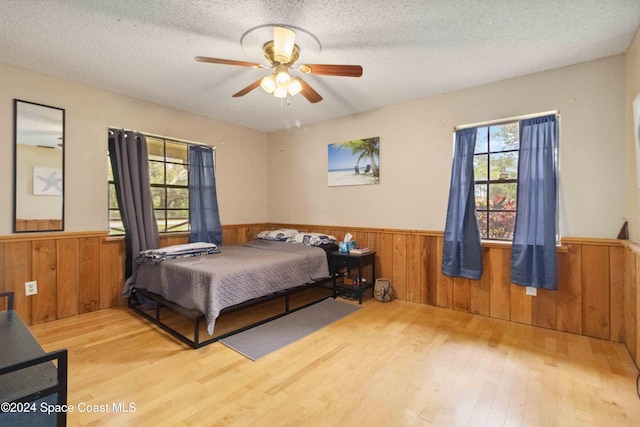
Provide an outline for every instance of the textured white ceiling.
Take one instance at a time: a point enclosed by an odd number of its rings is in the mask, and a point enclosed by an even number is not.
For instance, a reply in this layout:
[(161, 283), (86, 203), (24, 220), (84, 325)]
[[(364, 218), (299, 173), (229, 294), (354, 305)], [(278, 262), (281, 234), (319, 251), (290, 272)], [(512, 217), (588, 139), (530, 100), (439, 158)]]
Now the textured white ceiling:
[(230, 96), (271, 71), (194, 62), (195, 55), (265, 63), (260, 46), (269, 39), (270, 29), (251, 31), (241, 43), (242, 36), (252, 28), (269, 24), (281, 24), (300, 28), (297, 40), (302, 53), (298, 63), (359, 64), (365, 69), (361, 78), (306, 75), (305, 80), (325, 98), (321, 103), (311, 104), (299, 94), (283, 106), (283, 123), (287, 127), (330, 119), (438, 94), (625, 52), (640, 22), (640, 0), (405, 0), (277, 1), (241, 0), (229, 1), (171, 0), (0, 0), (0, 62), (108, 90), (263, 131), (275, 131), (281, 128), (281, 101), (257, 88), (241, 99)]

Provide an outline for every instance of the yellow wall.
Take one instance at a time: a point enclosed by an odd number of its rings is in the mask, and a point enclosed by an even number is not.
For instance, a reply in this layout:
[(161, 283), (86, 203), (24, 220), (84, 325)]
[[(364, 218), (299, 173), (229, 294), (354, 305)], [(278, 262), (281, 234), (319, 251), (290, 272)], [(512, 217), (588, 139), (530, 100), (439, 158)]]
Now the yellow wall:
[[(223, 223), (249, 223), (266, 221), (267, 137), (264, 133), (142, 101), (137, 99), (50, 77), (18, 68), (0, 64), (0, 184), (0, 206), (9, 207), (13, 206), (13, 98), (19, 99), (66, 109), (65, 160), (65, 231), (94, 231), (107, 229), (107, 130), (110, 126), (129, 129), (203, 143), (217, 148), (217, 180), (221, 219)], [(12, 208), (0, 209), (0, 235), (10, 234), (12, 230)]]
[(626, 127), (627, 159), (626, 163), (627, 181), (627, 218), (629, 222), (629, 230), (631, 243), (626, 266), (625, 292), (624, 297), (625, 303), (624, 308), (626, 329), (625, 334), (625, 343), (636, 363), (640, 365), (640, 249), (637, 244), (640, 240), (640, 186), (638, 182), (638, 166), (640, 166), (640, 155), (635, 136), (632, 103), (640, 94), (640, 30), (639, 28), (625, 55), (626, 77), (626, 96), (625, 105), (627, 126)]
[[(200, 142), (217, 147), (219, 203), (222, 223), (285, 222), (407, 229), (440, 230), (444, 228), (452, 151), (452, 131), (454, 126), (559, 109), (561, 116), (560, 162), (561, 166), (561, 234), (565, 236), (596, 237), (615, 237), (627, 213), (625, 187), (630, 179), (623, 166), (630, 143), (625, 144), (627, 114), (625, 94), (625, 55), (613, 57), (432, 97), (356, 115), (267, 135), (263, 133), (5, 65), (0, 65), (0, 129), (5, 129), (0, 141), (0, 181), (9, 185), (0, 186), (0, 204), (12, 206), (13, 122), (12, 99), (16, 98), (66, 109), (66, 178), (65, 223), (67, 231), (106, 230), (107, 127), (114, 126)], [(327, 148), (330, 143), (371, 136), (381, 137), (381, 176), (379, 186), (327, 187)], [(0, 235), (10, 233), (12, 228), (10, 210), (4, 210), (0, 217)], [(627, 67), (637, 61), (637, 39), (626, 57)], [(633, 81), (627, 76), (627, 99)], [(632, 200), (637, 204), (637, 194), (634, 190)]]
[[(616, 237), (625, 217), (625, 134), (624, 55), (612, 57), (432, 97), (356, 115), (270, 134), (269, 197), (269, 218), (271, 222), (300, 223), (430, 230), (444, 230), (452, 154), (453, 127), (462, 125), (559, 109), (561, 116), (560, 147), (560, 231), (563, 236), (598, 237)], [(380, 136), (380, 185), (327, 187), (327, 150), (330, 143), (375, 136)]]
[(633, 123), (632, 104), (635, 98), (640, 95), (640, 28), (636, 34), (625, 55), (626, 75), (626, 86), (625, 113), (627, 124), (626, 128), (627, 156), (626, 160), (627, 178), (627, 218), (629, 222), (630, 239), (636, 242), (640, 241), (640, 219), (639, 215), (640, 199), (640, 185), (638, 184), (637, 167), (637, 157), (640, 161), (640, 153), (637, 152), (636, 142), (634, 134)]

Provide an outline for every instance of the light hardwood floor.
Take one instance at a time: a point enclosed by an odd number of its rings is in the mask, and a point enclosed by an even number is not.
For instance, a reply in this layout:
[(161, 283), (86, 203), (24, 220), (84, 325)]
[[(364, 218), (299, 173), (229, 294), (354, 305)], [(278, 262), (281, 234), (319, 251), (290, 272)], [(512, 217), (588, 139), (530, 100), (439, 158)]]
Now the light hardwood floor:
[[(66, 346), (69, 351), (69, 401), (77, 410), (67, 416), (70, 425), (296, 426), (626, 426), (640, 425), (640, 401), (636, 394), (636, 368), (624, 345), (400, 300), (384, 304), (368, 298), (359, 311), (254, 363), (219, 343), (197, 350), (189, 349), (126, 308), (111, 308), (30, 327), (47, 351)], [(105, 405), (109, 413), (79, 412), (80, 405)], [(135, 404), (135, 412), (113, 412), (113, 403)]]

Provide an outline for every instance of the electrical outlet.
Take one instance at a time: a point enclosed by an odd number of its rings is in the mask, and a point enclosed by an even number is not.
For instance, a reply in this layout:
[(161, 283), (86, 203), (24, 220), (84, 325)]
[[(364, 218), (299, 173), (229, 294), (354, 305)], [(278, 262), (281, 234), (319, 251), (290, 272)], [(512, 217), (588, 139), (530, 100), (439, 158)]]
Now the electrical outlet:
[(26, 296), (34, 295), (37, 294), (37, 281), (28, 281), (30, 282), (25, 282), (25, 292)]
[(526, 289), (526, 295), (533, 296), (537, 296), (537, 288), (529, 286), (527, 286)]

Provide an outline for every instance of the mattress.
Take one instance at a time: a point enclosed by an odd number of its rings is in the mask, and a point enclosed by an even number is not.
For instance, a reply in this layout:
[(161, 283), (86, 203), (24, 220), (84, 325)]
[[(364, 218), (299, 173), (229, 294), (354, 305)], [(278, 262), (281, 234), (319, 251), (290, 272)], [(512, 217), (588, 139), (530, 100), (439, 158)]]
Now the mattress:
[(329, 277), (329, 270), (326, 251), (321, 248), (292, 243), (261, 240), (253, 240), (243, 245), (221, 246), (216, 254), (166, 260), (157, 264), (143, 263), (139, 266), (134, 287), (152, 292), (185, 308), (198, 310), (204, 314), (209, 334), (213, 335), (216, 319), (223, 309), (277, 292), (311, 283)]

